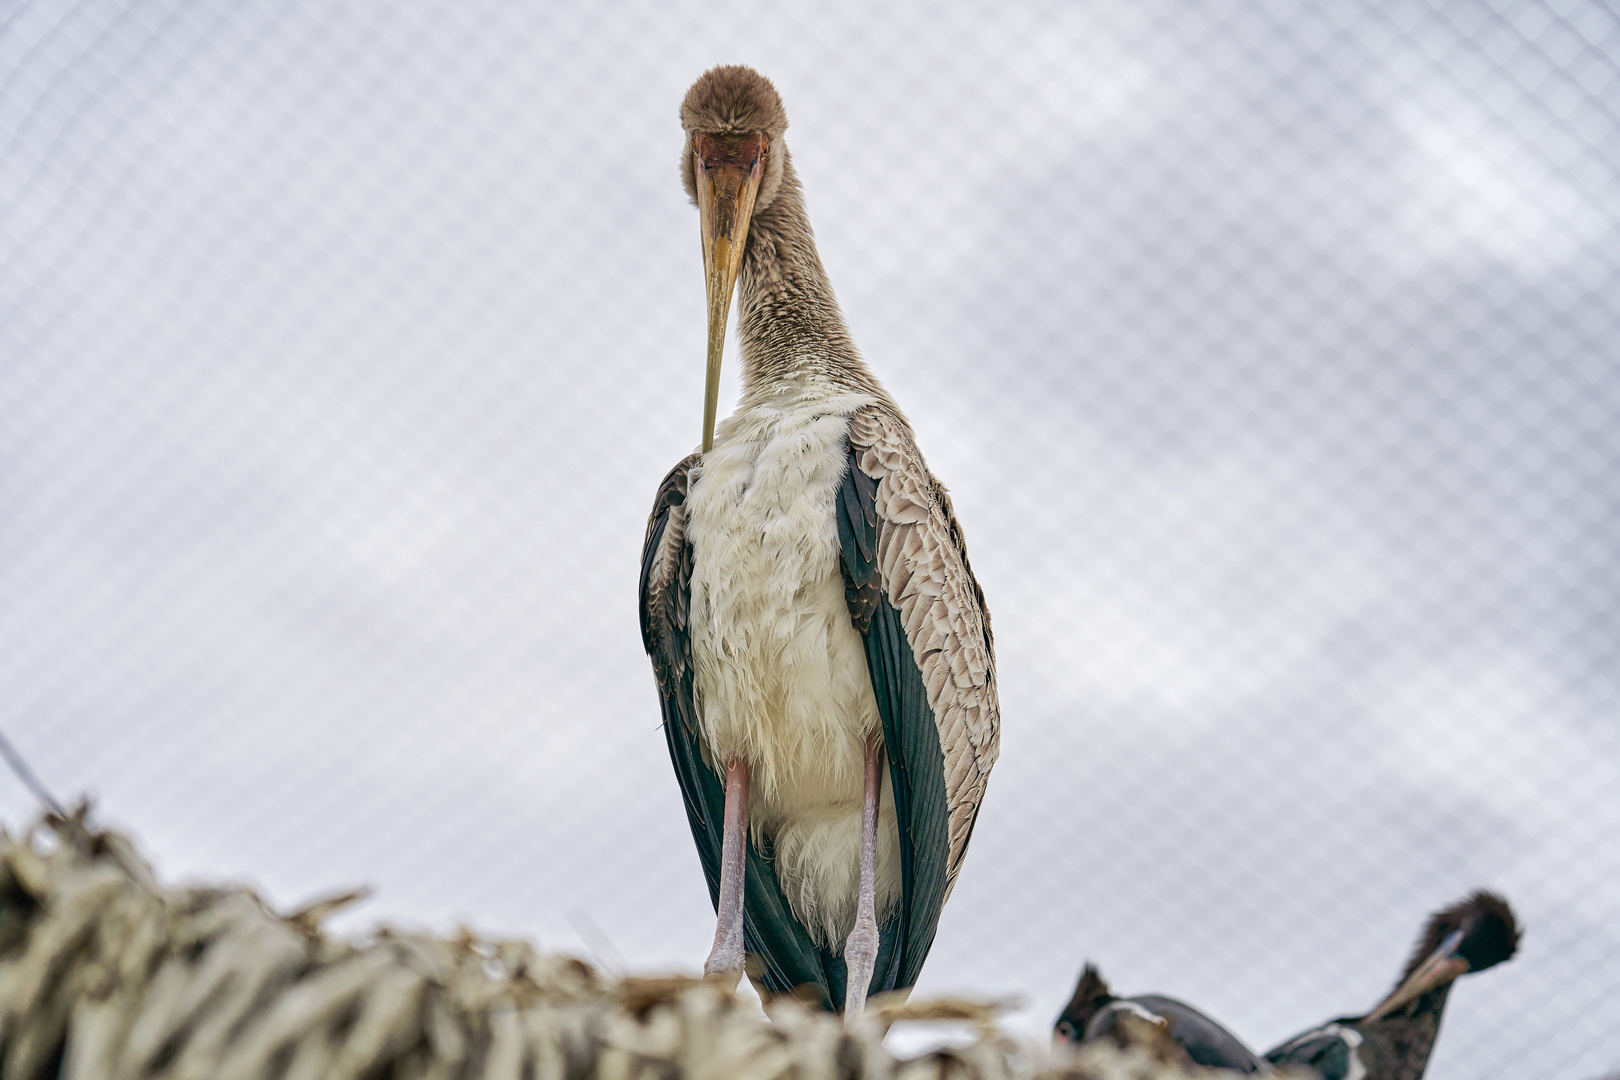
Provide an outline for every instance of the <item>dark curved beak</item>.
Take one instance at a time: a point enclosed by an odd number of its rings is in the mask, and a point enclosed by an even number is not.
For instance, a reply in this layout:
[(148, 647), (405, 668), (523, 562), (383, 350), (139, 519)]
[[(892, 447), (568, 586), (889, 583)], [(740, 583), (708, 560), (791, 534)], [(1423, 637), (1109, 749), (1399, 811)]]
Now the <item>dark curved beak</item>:
[(708, 340), (702, 451), (712, 449), (717, 410), (722, 353), (731, 300), (746, 244), (747, 232), (761, 180), (768, 141), (763, 133), (726, 137), (700, 132), (693, 135), (694, 174), (702, 236), (708, 310)]
[(1409, 1003), (1430, 990), (1456, 978), (1469, 970), (1468, 962), (1456, 955), (1464, 933), (1459, 929), (1449, 934), (1435, 951), (1421, 963), (1389, 996), (1364, 1018), (1363, 1022), (1378, 1020)]

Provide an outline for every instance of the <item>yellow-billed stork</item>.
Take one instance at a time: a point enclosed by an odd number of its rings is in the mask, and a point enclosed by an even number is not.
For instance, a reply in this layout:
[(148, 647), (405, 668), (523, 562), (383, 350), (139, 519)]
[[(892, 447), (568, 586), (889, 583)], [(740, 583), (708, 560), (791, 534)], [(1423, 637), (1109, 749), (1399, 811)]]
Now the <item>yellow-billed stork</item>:
[[(787, 117), (773, 84), (750, 68), (713, 68), (696, 81), (682, 103), (682, 180), (699, 211), (708, 302), (708, 360), (702, 447), (675, 466), (660, 485), (647, 528), (640, 581), (642, 634), (655, 671), (668, 745), (718, 919), (706, 973), (738, 976), (746, 966), (767, 993), (799, 992), (831, 1010), (860, 1011), (868, 994), (912, 987), (932, 944), (941, 911), (960, 870), (999, 744), (999, 717), (990, 621), (949, 497), (925, 464), (907, 420), (855, 350), (820, 260), (784, 135)], [(735, 414), (715, 426), (721, 354), (734, 285), (738, 295), (743, 394)]]

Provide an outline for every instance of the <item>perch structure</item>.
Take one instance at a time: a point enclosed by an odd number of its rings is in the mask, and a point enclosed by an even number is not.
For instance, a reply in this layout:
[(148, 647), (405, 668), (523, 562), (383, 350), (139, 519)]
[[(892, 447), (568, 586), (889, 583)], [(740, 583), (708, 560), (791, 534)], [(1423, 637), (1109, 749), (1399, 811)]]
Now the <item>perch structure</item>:
[[(786, 1000), (771, 1003), (768, 1018), (716, 983), (682, 977), (606, 979), (579, 959), (540, 953), (524, 942), (485, 940), (465, 931), (450, 938), (381, 928), (353, 941), (324, 933), (321, 920), (358, 894), (343, 894), (282, 915), (242, 886), (164, 887), (125, 836), (87, 827), (81, 814), (66, 820), (53, 817), (18, 837), (0, 834), (0, 1080), (400, 1080), (422, 1078), (510, 1080), (734, 1078), (738, 1080), (949, 1077), (964, 1080), (1136, 1080), (1227, 1075), (1164, 1064), (1150, 1046), (1089, 1046), (1074, 1054), (1021, 1043), (995, 1027), (993, 1007), (958, 1001), (897, 1003), (878, 1002), (853, 1025)], [(883, 1033), (895, 1021), (970, 1020), (979, 1032), (974, 1042), (901, 1061), (884, 1048)]]

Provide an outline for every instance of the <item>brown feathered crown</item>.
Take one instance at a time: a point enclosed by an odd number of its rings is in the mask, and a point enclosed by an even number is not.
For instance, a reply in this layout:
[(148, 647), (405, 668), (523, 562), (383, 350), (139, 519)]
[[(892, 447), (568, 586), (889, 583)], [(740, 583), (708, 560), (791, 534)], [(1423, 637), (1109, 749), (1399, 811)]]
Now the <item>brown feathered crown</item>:
[(688, 133), (700, 131), (717, 134), (743, 134), (763, 131), (774, 141), (787, 129), (788, 121), (781, 99), (771, 81), (751, 68), (739, 64), (713, 67), (697, 79), (686, 94), (680, 109), (681, 124)]

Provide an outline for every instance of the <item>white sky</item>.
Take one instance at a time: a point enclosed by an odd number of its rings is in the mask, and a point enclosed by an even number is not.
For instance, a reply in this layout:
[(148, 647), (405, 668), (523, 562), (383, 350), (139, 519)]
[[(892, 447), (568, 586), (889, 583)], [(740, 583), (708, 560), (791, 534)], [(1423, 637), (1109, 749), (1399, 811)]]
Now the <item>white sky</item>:
[[(1163, 991), (1202, 1005), (1261, 1050), (1308, 1024), (1369, 1007), (1389, 986), (1425, 913), (1483, 884), (1506, 892), (1529, 927), (1520, 959), (1458, 988), (1430, 1076), (1589, 1077), (1620, 1063), (1620, 846), (1616, 517), (1617, 25), (1601, 5), (1330, 5), (1230, 13), (1158, 1), (980, 9), (974, 5), (400, 5), (0, 4), (0, 723), (59, 794), (89, 792), (176, 877), (248, 877), (283, 905), (362, 880), (381, 891), (348, 925), (380, 918), (528, 935), (579, 952), (592, 925), (635, 967), (698, 967), (713, 923), (670, 771), (633, 611), (637, 556), (652, 490), (698, 435), (703, 319), (695, 218), (675, 178), (680, 94), (710, 63), (748, 61), (777, 80), (823, 253), (862, 350), (910, 413), (933, 467), (952, 488), (996, 622), (1005, 744), (966, 868), (918, 991), (1024, 995), (1020, 1025), (1045, 1027), (1088, 956), (1125, 992)], [(0, 778), (0, 811), (14, 824), (32, 811)]]

